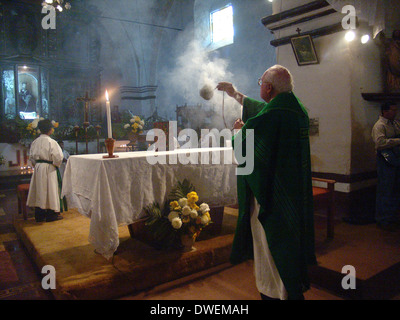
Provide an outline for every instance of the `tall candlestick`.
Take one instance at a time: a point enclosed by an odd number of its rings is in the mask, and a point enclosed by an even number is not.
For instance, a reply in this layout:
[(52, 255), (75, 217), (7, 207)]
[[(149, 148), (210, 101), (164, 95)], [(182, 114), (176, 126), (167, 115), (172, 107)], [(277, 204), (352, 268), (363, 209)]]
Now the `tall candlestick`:
[(106, 108), (107, 120), (108, 138), (111, 139), (112, 139), (112, 135), (111, 118), (111, 114), (110, 103), (108, 94), (107, 89), (105, 94), (106, 96)]

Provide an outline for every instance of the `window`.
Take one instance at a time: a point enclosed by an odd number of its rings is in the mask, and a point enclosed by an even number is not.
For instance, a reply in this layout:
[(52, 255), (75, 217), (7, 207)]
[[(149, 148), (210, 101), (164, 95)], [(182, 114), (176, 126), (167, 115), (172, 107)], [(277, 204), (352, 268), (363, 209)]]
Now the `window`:
[(233, 17), (233, 8), (231, 4), (228, 5), (215, 11), (213, 11), (210, 15), (211, 39), (211, 44), (217, 48), (233, 43), (234, 36)]

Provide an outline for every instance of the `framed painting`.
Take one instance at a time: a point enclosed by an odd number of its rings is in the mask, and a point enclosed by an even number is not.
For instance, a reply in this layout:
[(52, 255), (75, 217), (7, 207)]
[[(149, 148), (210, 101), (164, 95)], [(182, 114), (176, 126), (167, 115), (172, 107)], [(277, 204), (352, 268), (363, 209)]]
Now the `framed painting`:
[(292, 46), (298, 65), (300, 66), (312, 64), (317, 64), (319, 63), (317, 55), (315, 49), (313, 41), (310, 35), (302, 35), (304, 36), (299, 36), (291, 38), (291, 42)]

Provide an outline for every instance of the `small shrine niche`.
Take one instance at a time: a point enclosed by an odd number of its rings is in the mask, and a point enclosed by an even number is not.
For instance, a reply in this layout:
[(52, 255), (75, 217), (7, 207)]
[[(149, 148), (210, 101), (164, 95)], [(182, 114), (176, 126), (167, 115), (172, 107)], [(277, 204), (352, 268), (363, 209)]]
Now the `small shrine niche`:
[(3, 97), (1, 114), (3, 114), (5, 118), (12, 119), (18, 116), (22, 119), (35, 119), (39, 115), (47, 118), (49, 114), (49, 109), (48, 72), (45, 68), (35, 65), (25, 65), (15, 64), (1, 66), (2, 92), (2, 97)]

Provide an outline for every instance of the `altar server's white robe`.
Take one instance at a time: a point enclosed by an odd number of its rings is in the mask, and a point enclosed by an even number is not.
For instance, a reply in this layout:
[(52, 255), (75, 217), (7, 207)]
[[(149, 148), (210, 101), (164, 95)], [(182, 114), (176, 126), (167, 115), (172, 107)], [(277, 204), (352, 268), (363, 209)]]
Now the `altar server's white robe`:
[[(60, 198), (58, 181), (56, 168), (55, 166), (59, 167), (61, 165), (63, 158), (63, 153), (61, 148), (58, 143), (47, 135), (43, 134), (32, 142), (29, 154), (29, 158), (35, 169), (31, 179), (27, 203), (28, 207), (39, 207), (42, 209), (50, 209), (60, 213)], [(42, 163), (37, 163), (36, 160), (43, 160), (50, 161), (54, 164)]]

